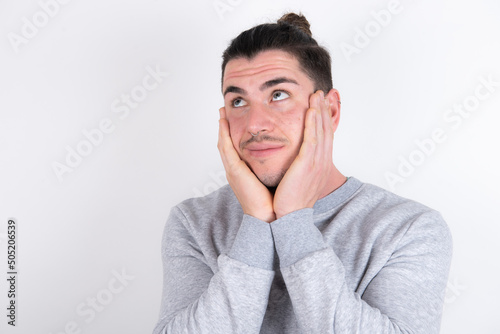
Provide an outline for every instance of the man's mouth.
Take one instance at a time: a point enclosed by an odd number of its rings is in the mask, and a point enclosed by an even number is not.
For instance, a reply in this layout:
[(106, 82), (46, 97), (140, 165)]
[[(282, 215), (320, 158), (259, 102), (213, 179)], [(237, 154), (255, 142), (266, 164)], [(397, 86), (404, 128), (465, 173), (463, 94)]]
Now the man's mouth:
[(258, 142), (254, 142), (249, 144), (244, 148), (249, 151), (248, 152), (250, 156), (257, 158), (263, 158), (268, 157), (276, 153), (281, 150), (284, 146), (282, 143), (272, 143)]

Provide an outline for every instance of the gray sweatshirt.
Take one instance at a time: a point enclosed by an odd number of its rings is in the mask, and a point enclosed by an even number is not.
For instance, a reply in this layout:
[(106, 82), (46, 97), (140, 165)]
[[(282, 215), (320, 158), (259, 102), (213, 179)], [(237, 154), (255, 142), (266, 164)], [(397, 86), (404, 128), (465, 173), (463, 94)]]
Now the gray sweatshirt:
[(206, 196), (187, 200), (173, 208), (165, 228), (162, 243), (162, 257), (164, 268), (164, 286), (159, 320), (153, 333), (221, 333), (225, 334), (238, 333), (319, 333), (415, 333), (430, 334), (439, 332), (443, 302), (452, 251), (452, 243), (449, 229), (439, 213), (422, 205), (351, 177), (339, 188), (327, 196), (317, 201), (314, 207), (295, 211), (271, 223), (265, 222), (244, 214), (231, 188), (227, 185)]

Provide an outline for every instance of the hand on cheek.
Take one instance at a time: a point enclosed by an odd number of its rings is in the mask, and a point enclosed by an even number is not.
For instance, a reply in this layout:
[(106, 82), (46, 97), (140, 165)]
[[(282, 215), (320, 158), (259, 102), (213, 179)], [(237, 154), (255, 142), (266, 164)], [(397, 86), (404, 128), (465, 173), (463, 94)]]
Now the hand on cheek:
[(332, 164), (333, 130), (333, 123), (329, 100), (324, 97), (323, 91), (318, 91), (310, 96), (309, 108), (306, 113), (305, 121), (304, 138), (299, 153), (293, 162), (280, 183), (276, 191), (273, 202), (273, 207), (277, 218), (298, 210), (305, 208), (312, 208), (321, 195), (324, 187), (331, 173)]
[(276, 219), (273, 208), (273, 199), (271, 194), (239, 156), (233, 145), (230, 134), (229, 124), (226, 118), (225, 112), (225, 108), (220, 108), (219, 130), (218, 147), (224, 167), (226, 172), (226, 176), (231, 187), (242, 207), (244, 213), (264, 221), (270, 222)]

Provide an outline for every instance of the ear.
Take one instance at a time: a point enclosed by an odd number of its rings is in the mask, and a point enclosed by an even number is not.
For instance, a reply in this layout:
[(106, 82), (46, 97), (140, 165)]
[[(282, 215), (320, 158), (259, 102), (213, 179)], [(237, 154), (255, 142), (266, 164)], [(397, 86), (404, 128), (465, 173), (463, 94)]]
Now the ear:
[(340, 113), (341, 105), (339, 91), (333, 88), (327, 93), (326, 97), (329, 101), (330, 105), (330, 111), (332, 119), (333, 129), (334, 133), (335, 132), (338, 126), (340, 117)]

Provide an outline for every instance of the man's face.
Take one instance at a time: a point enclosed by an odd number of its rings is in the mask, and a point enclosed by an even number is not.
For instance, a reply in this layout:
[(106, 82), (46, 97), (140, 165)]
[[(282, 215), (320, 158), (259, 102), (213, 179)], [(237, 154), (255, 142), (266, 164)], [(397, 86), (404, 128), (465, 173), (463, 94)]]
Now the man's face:
[(227, 119), (229, 123), (232, 142), (240, 157), (251, 169), (263, 184), (269, 187), (276, 187), (297, 155), (302, 143), (304, 130), (305, 114), (309, 106), (309, 96), (314, 93), (314, 84), (300, 68), (298, 61), (291, 55), (283, 51), (266, 51), (260, 53), (251, 60), (240, 58), (229, 61), (226, 66), (223, 81), (223, 92)]

